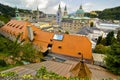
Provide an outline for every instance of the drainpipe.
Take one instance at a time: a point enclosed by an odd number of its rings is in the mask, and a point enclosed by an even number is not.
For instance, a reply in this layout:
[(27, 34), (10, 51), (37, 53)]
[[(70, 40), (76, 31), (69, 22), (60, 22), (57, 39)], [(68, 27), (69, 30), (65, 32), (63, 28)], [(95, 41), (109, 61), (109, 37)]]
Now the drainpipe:
[(28, 36), (31, 42), (32, 40), (33, 42), (34, 37), (32, 27), (29, 25), (27, 26), (28, 30)]

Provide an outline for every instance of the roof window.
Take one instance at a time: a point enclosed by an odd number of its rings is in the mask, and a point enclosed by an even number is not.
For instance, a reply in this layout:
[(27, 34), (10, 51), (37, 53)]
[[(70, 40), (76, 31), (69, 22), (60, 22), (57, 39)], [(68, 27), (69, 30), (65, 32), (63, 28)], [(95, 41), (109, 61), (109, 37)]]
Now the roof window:
[(63, 35), (61, 34), (54, 34), (53, 39), (56, 40), (63, 40)]
[(24, 27), (22, 26), (18, 29), (22, 29)]
[(61, 47), (63, 46), (58, 46), (59, 49), (63, 48)]
[(16, 28), (18, 28), (20, 26), (18, 25)]
[(14, 25), (11, 27), (15, 27), (15, 23)]

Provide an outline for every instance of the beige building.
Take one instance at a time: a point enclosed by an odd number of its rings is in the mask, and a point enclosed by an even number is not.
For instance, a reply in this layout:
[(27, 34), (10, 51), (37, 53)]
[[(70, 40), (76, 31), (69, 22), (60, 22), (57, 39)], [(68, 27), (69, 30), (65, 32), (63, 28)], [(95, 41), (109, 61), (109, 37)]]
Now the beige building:
[(85, 17), (84, 15), (85, 13), (83, 9), (82, 10), (82, 6), (80, 6), (80, 7), (76, 12), (74, 15), (69, 15), (65, 13), (67, 13), (67, 9), (65, 6), (64, 15), (62, 18), (62, 23), (61, 21), (62, 27), (63, 29), (69, 32), (77, 31), (81, 29), (83, 27), (89, 27), (90, 22), (90, 18), (89, 17)]

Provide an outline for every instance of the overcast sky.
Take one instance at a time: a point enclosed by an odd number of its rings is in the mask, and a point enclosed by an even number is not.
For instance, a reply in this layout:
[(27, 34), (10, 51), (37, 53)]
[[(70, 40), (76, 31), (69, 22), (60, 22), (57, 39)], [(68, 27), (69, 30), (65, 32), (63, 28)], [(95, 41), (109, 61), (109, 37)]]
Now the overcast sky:
[(63, 11), (63, 9), (66, 4), (68, 8), (68, 12), (70, 13), (74, 12), (78, 9), (81, 4), (83, 5), (83, 10), (84, 8), (85, 12), (88, 12), (94, 10), (102, 10), (106, 8), (110, 8), (120, 6), (120, 0), (0, 0), (0, 3), (14, 7), (16, 6), (16, 7), (24, 9), (28, 9), (33, 10), (37, 9), (37, 5), (39, 9), (39, 10), (45, 12), (43, 13), (55, 14), (57, 10), (59, 4), (61, 4), (62, 9)]

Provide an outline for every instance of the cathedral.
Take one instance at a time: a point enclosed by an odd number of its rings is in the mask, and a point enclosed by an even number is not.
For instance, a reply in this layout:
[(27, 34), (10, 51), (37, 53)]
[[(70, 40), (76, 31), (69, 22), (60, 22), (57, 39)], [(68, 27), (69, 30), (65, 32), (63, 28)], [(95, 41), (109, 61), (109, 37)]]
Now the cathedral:
[(74, 14), (68, 14), (67, 7), (68, 6), (65, 6), (63, 14), (61, 11), (61, 7), (60, 4), (57, 12), (57, 16), (55, 17), (57, 17), (57, 21), (58, 25), (64, 29), (66, 31), (71, 32), (76, 31), (74, 32), (78, 31), (83, 27), (89, 27), (90, 22), (90, 18), (85, 16), (84, 14), (86, 13), (84, 11), (81, 4), (80, 7)]

